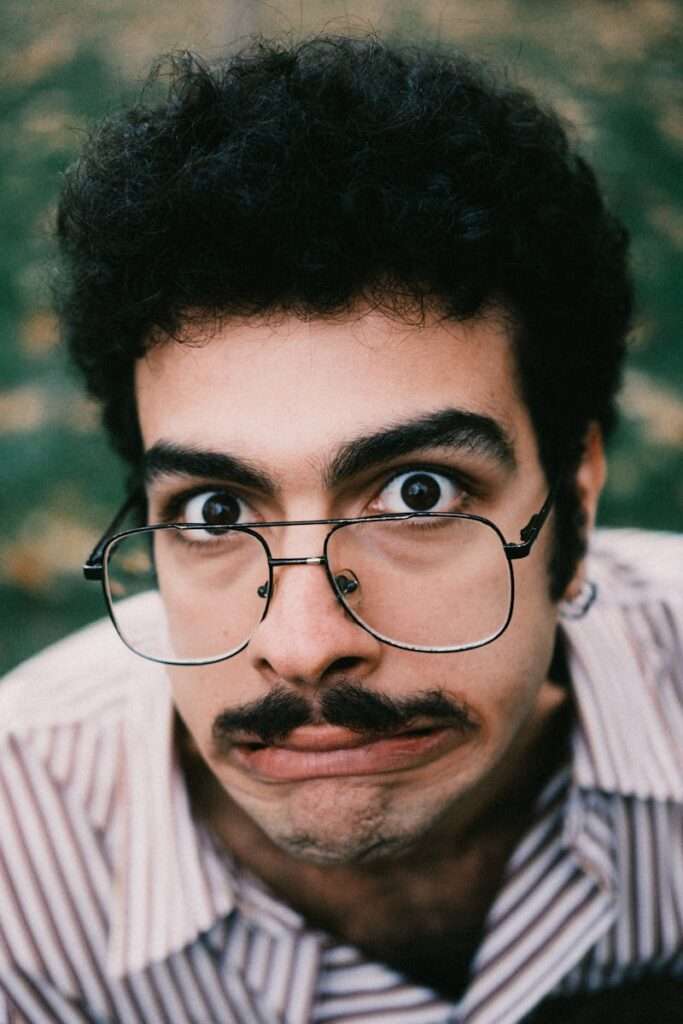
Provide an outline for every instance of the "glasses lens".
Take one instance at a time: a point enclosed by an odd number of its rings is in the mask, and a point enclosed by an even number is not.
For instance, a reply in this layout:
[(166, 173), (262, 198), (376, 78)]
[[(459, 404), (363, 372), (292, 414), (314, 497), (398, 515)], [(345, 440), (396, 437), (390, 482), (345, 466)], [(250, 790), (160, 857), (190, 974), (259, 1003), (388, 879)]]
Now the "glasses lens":
[(145, 657), (175, 663), (198, 663), (216, 660), (236, 652), (246, 644), (262, 617), (266, 604), (269, 567), (265, 551), (257, 536), (237, 530), (170, 527), (136, 531), (115, 541), (107, 550), (106, 579), (111, 608), (118, 632), (129, 647)]
[(327, 551), (329, 568), (340, 598), (356, 620), (367, 627), (380, 638), (405, 647), (437, 651), (469, 648), (490, 641), (501, 633), (508, 621), (512, 599), (511, 573), (501, 540), (492, 527), (477, 520), (433, 516), (395, 521), (362, 521), (342, 526), (329, 536)]

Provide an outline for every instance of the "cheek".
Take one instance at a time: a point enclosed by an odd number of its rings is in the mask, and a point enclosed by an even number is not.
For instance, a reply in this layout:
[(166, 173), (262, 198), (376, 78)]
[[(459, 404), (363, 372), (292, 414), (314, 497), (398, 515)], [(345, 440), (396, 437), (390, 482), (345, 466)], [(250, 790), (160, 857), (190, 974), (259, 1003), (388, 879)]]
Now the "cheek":
[(485, 745), (499, 746), (533, 714), (540, 690), (546, 680), (553, 651), (557, 614), (548, 594), (547, 573), (540, 557), (537, 564), (529, 567), (527, 572), (520, 572), (515, 566), (515, 600), (512, 620), (503, 635), (485, 647), (450, 656), (447, 669), (448, 687), (456, 696), (466, 701), (481, 723), (481, 738)]
[(196, 659), (222, 657), (238, 650), (253, 633), (263, 614), (265, 603), (260, 591), (269, 574), (267, 559), (262, 545), (248, 534), (234, 535), (228, 540), (219, 538), (191, 543), (180, 538), (186, 535), (176, 531), (159, 531), (155, 545), (155, 563), (159, 585), (168, 623), (168, 634), (175, 658)]
[(206, 754), (209, 748), (213, 723), (217, 715), (227, 708), (251, 702), (265, 695), (265, 689), (256, 691), (253, 685), (249, 686), (246, 680), (246, 672), (239, 665), (242, 655), (237, 655), (231, 659), (211, 665), (193, 667), (189, 666), (168, 666), (173, 700), (176, 708), (202, 752)]

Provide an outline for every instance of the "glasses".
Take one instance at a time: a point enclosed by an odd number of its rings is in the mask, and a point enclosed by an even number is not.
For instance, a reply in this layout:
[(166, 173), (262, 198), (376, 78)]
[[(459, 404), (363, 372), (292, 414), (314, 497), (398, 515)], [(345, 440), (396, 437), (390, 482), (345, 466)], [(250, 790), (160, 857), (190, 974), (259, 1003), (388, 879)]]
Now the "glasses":
[[(86, 579), (100, 579), (108, 611), (118, 635), (133, 652), (149, 660), (176, 665), (202, 665), (228, 659), (244, 649), (268, 611), (276, 585), (275, 568), (290, 566), (322, 566), (337, 601), (355, 623), (381, 642), (405, 650), (429, 653), (452, 653), (481, 647), (499, 638), (511, 621), (514, 603), (513, 561), (527, 557), (550, 511), (557, 490), (554, 485), (541, 508), (520, 531), (520, 543), (507, 543), (497, 525), (482, 517), (463, 513), (396, 513), (359, 518), (292, 521), (217, 526), (194, 524), (163, 524), (116, 532), (139, 499), (136, 495), (125, 504), (82, 568)], [(278, 530), (307, 526), (329, 526), (321, 556), (274, 558), (267, 540)]]

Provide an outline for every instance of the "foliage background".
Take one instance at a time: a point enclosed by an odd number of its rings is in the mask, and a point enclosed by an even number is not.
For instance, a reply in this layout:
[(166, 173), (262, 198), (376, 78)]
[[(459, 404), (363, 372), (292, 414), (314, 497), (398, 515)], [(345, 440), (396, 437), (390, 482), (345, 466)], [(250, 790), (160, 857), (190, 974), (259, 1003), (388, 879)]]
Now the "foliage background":
[(166, 50), (191, 48), (211, 58), (229, 41), (255, 32), (303, 34), (313, 31), (377, 30), (400, 38), (438, 37), (507, 67), (511, 77), (538, 90), (573, 122), (615, 205), (633, 234), (640, 306), (623, 398), (623, 423), (611, 451), (609, 484), (601, 512), (602, 523), (674, 529), (683, 525), (683, 368), (678, 295), (683, 276), (683, 226), (681, 157), (683, 133), (680, 74), (682, 9), (679, 0), (359, 0), (116, 0), (0, 0), (0, 221), (3, 230), (0, 257), (0, 671), (103, 611), (97, 585), (85, 585), (78, 567), (121, 499), (123, 474), (99, 431), (97, 410), (80, 394), (79, 383), (67, 366), (50, 306), (51, 231), (61, 170), (75, 157), (87, 122), (129, 100), (139, 88), (151, 59)]

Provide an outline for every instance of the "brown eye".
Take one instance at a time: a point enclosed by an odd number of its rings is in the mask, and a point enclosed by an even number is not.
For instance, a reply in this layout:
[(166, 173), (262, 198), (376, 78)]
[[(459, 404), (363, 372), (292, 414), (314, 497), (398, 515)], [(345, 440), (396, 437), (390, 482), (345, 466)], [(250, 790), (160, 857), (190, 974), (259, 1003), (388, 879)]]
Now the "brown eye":
[(434, 476), (422, 473), (412, 475), (407, 477), (401, 488), (401, 497), (410, 509), (420, 512), (431, 510), (438, 502), (441, 497), (441, 488), (437, 480)]
[(461, 490), (454, 480), (444, 473), (414, 470), (399, 474), (384, 487), (379, 498), (378, 511), (390, 513), (404, 513), (445, 512), (455, 510), (458, 500), (462, 498)]
[(206, 491), (192, 497), (185, 505), (183, 519), (187, 523), (205, 524), (215, 526), (228, 526), (237, 524), (243, 515), (243, 503), (233, 495), (228, 492), (215, 491), (211, 492)]
[(202, 507), (202, 518), (207, 524), (214, 525), (230, 525), (235, 523), (239, 519), (240, 513), (240, 508), (239, 503), (232, 495), (213, 495), (205, 501)]

